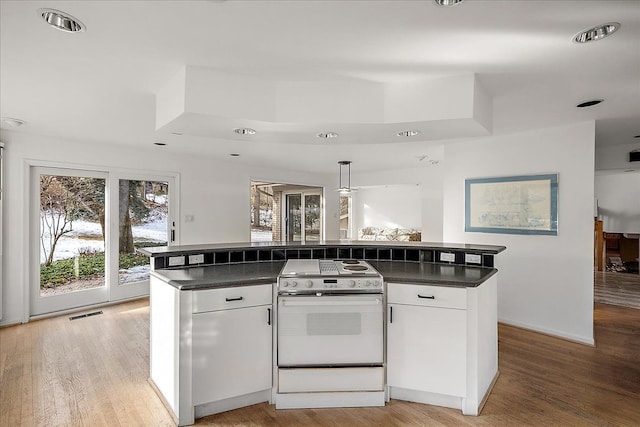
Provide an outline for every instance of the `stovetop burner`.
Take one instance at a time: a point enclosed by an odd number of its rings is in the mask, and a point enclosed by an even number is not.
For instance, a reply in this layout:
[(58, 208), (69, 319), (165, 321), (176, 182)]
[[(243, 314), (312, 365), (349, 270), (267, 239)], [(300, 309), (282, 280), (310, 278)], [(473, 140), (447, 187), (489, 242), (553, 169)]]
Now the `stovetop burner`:
[(366, 266), (362, 265), (347, 265), (343, 267), (344, 270), (353, 271), (365, 271), (370, 269)]
[(345, 260), (341, 260), (342, 264), (352, 264), (356, 265), (361, 263), (361, 261), (353, 259), (349, 259)]

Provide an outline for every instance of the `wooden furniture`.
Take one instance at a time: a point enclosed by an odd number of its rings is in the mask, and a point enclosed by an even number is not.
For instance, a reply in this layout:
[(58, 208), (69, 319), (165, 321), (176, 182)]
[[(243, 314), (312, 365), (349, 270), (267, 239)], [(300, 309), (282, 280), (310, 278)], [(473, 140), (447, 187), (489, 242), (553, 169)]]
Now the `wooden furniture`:
[(595, 267), (597, 271), (604, 271), (605, 241), (603, 235), (603, 221), (599, 220), (596, 218), (594, 222), (594, 246), (595, 252), (594, 256), (595, 262), (594, 260)]

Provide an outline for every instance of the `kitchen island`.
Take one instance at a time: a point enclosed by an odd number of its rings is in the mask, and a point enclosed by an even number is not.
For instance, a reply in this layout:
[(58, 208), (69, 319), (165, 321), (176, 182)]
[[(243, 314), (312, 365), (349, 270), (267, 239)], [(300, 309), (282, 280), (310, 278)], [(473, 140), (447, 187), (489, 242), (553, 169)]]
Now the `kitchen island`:
[(314, 242), (287, 244), (270, 242), (254, 244), (203, 245), (156, 248), (147, 248), (140, 251), (152, 257), (151, 300), (151, 383), (180, 426), (192, 424), (195, 418), (265, 401), (277, 404), (278, 374), (274, 366), (277, 355), (275, 285), (286, 259), (366, 259), (384, 277), (386, 354), (383, 383), (386, 400), (394, 398), (457, 408), (470, 415), (477, 415), (497, 376), (497, 272), (492, 258), (506, 248), (499, 246), (453, 245), (404, 242)]

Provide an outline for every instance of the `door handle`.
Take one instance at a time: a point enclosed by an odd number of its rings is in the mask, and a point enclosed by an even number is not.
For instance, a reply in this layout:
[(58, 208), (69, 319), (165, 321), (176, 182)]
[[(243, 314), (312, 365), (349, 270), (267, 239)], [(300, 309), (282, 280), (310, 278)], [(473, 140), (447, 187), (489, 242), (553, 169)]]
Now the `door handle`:
[(381, 299), (348, 301), (350, 300), (332, 300), (322, 301), (318, 299), (315, 299), (311, 301), (302, 301), (284, 300), (280, 302), (281, 305), (286, 306), (358, 306), (375, 305), (379, 305), (382, 303)]
[(390, 306), (390, 323), (394, 322), (393, 321), (393, 306)]
[(268, 317), (268, 321), (267, 324), (270, 325), (271, 325), (271, 308), (267, 308)]

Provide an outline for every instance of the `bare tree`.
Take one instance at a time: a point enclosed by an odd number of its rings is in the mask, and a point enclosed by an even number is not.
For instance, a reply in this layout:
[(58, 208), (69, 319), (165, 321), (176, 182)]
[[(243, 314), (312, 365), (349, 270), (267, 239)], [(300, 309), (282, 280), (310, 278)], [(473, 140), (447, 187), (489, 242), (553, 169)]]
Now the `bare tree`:
[(132, 193), (135, 193), (135, 184), (133, 181), (125, 180), (120, 180), (119, 185), (119, 222), (120, 226), (119, 231), (119, 253), (133, 253), (135, 250), (132, 231), (131, 215), (131, 211), (130, 207), (132, 198)]
[(40, 209), (41, 227), (40, 238), (42, 247), (46, 256), (45, 265), (49, 266), (52, 262), (56, 246), (59, 240), (63, 235), (72, 231), (72, 223), (77, 213), (78, 208), (75, 197), (71, 196), (68, 188), (55, 176), (41, 175), (40, 180)]

